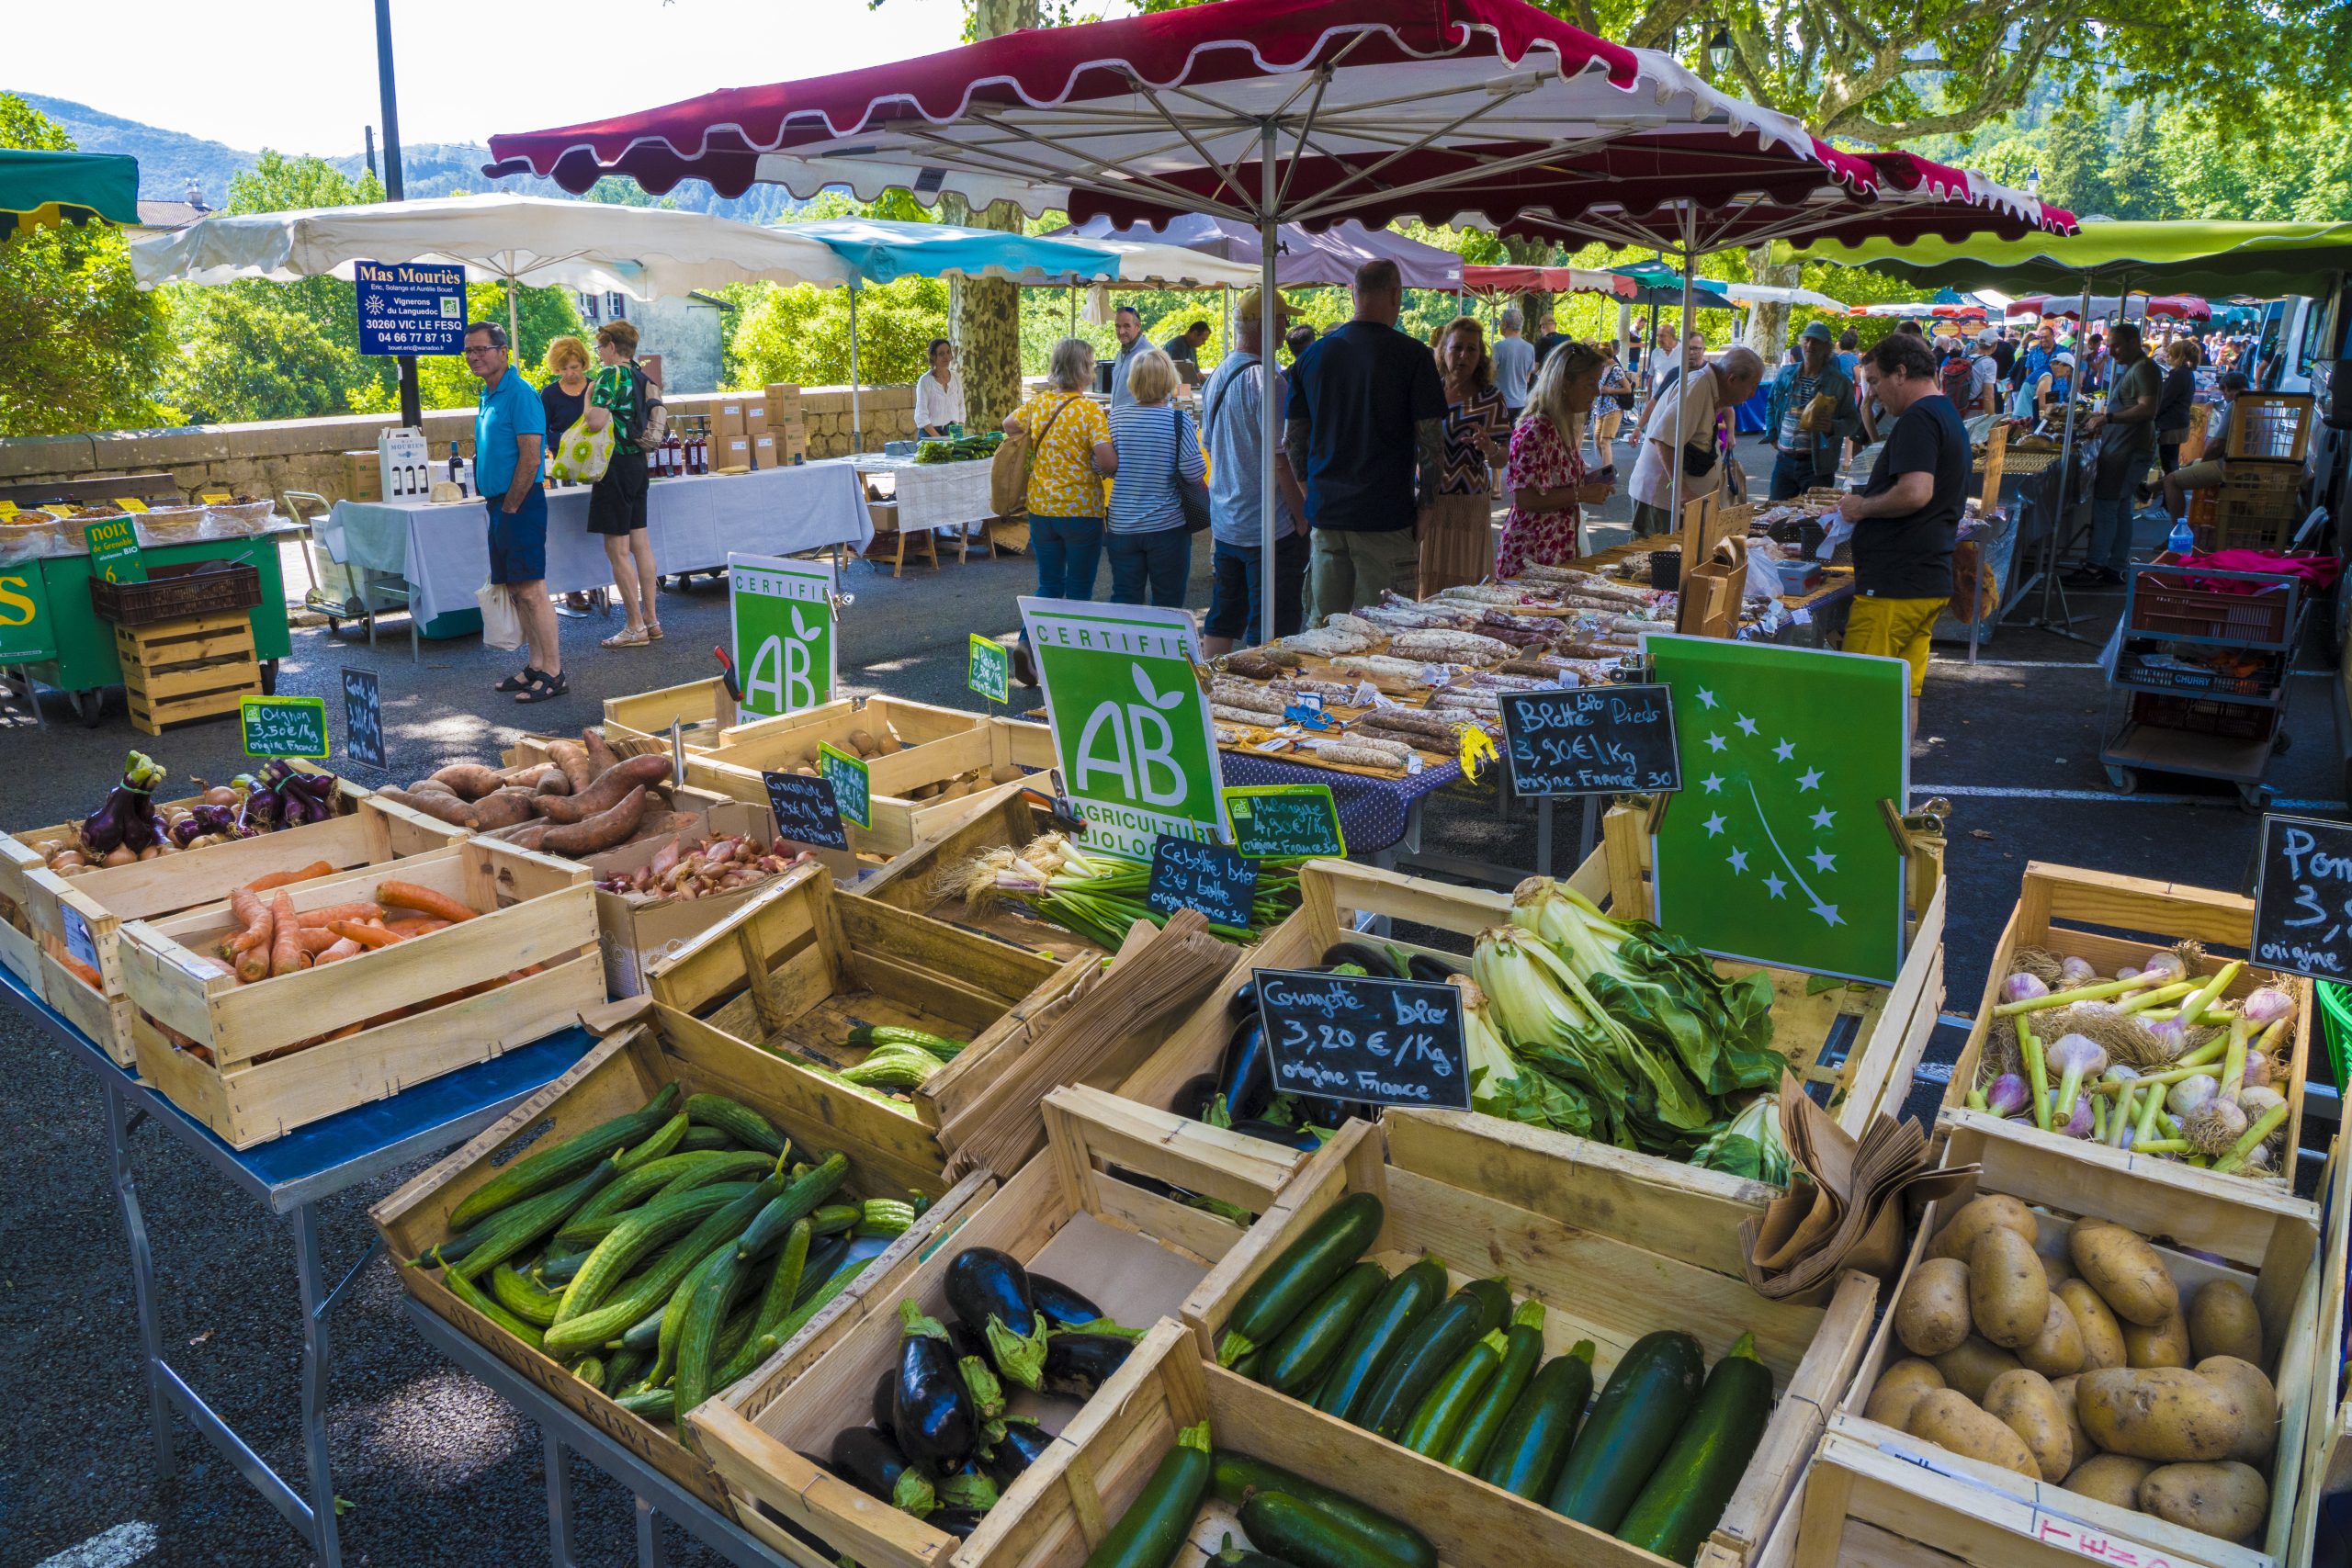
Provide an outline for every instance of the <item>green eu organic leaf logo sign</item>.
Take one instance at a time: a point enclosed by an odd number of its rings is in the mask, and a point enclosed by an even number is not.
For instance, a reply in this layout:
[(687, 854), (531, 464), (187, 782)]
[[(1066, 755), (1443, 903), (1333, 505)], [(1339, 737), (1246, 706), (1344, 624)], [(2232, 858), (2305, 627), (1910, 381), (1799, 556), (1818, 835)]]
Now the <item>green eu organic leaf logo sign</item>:
[(734, 657), (742, 684), (741, 712), (759, 716), (774, 716), (820, 706), (832, 699), (836, 671), (833, 568), (829, 560), (808, 561), (734, 554), (729, 557)]

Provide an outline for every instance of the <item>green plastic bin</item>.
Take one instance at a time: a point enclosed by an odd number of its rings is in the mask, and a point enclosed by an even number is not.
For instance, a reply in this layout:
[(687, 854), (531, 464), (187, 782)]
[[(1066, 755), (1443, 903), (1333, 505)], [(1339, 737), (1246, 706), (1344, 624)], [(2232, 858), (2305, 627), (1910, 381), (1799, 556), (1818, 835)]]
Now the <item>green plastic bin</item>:
[(2352, 1074), (2352, 988), (2339, 983), (2320, 981), (2313, 986), (2320, 1005), (2323, 1031), (2327, 1049), (2329, 1079), (2340, 1093)]

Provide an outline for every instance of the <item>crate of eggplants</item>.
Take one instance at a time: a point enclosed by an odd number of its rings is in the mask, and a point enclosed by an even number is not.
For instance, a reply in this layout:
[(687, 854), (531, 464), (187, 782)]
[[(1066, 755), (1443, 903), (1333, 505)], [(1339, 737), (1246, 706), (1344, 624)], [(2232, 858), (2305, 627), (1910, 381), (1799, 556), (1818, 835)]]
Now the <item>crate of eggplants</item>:
[(944, 1283), (948, 1304), (961, 1325), (980, 1338), (998, 1374), (1030, 1391), (1086, 1399), (1125, 1361), (1137, 1332), (1114, 1324), (1082, 1294), (1057, 1281), (1029, 1274), (1018, 1261), (997, 1248), (970, 1247), (949, 1263)]

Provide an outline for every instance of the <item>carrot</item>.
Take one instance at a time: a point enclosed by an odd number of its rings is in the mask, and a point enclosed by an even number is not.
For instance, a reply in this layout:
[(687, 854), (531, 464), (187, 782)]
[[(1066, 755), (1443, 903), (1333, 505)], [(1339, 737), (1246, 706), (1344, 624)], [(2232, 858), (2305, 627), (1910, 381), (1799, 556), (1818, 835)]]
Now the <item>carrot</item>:
[(335, 944), (341, 939), (330, 930), (299, 929), (297, 934), (297, 940), (303, 952), (315, 956)]
[(92, 988), (103, 993), (105, 988), (103, 976), (99, 971), (69, 953), (52, 952), (50, 955), (77, 979)]
[(448, 927), (452, 922), (435, 919), (403, 919), (384, 921), (386, 928), (396, 935), (404, 939), (425, 935)]
[(382, 927), (346, 919), (335, 921), (330, 929), (338, 937), (356, 942), (372, 949), (390, 946), (404, 939)]
[(314, 967), (339, 961), (369, 951), (364, 943), (338, 936), (332, 945), (317, 954), (313, 960)]
[(271, 901), (273, 925), (269, 973), (274, 977), (296, 973), (308, 966), (309, 955), (302, 951), (299, 939), (300, 931), (300, 919), (289, 895), (281, 891), (274, 895)]
[(268, 908), (252, 890), (243, 887), (232, 889), (230, 898), (233, 915), (246, 928), (224, 944), (224, 951), (232, 954), (240, 954), (259, 947), (266, 947), (270, 936), (270, 918)]
[(376, 893), (377, 901), (386, 907), (413, 909), (432, 918), (457, 923), (476, 918), (476, 911), (458, 900), (433, 889), (404, 881), (391, 880), (379, 884)]
[(304, 881), (333, 874), (336, 868), (328, 861), (319, 860), (303, 868), (270, 874), (257, 878), (246, 886), (249, 892), (257, 893)]
[(328, 929), (336, 920), (343, 919), (373, 921), (380, 919), (380, 910), (371, 902), (350, 902), (325, 907), (303, 912), (298, 918), (299, 926), (310, 930)]
[(264, 905), (258, 926), (248, 931), (248, 935), (258, 934), (258, 941), (236, 955), (235, 973), (242, 983), (253, 983), (270, 977), (277, 921), (274, 908)]

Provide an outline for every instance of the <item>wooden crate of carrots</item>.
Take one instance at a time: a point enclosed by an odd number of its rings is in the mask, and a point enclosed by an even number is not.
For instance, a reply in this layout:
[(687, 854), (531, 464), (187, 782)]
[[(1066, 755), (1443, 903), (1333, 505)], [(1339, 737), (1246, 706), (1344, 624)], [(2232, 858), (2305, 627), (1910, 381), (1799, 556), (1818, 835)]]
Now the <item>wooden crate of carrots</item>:
[(382, 867), (365, 866), (216, 903), (161, 919), (126, 921), (119, 940), (139, 1073), (237, 1148), (545, 1036), (605, 1000), (593, 886), (587, 868), (492, 841), (471, 840)]

